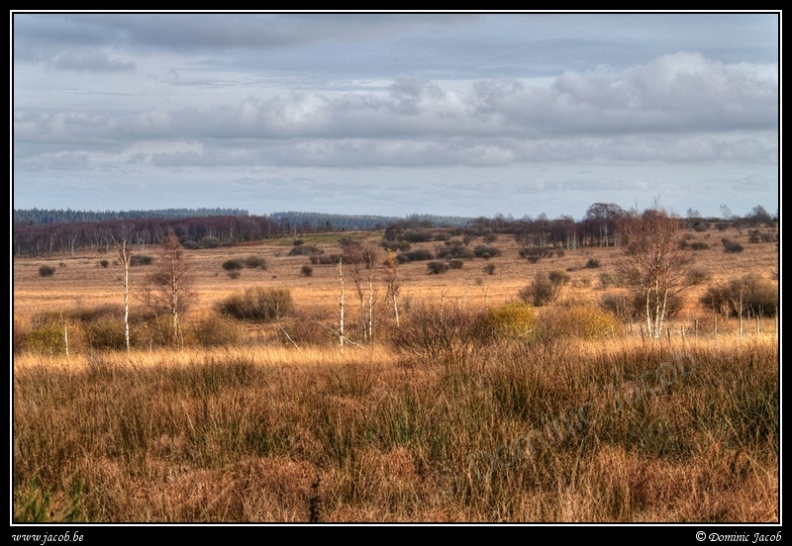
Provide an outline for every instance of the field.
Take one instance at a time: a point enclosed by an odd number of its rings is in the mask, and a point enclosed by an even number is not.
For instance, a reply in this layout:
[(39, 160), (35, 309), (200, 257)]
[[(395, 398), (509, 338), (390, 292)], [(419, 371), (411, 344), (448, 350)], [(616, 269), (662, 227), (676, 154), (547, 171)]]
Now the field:
[[(373, 270), (358, 266), (359, 294), (353, 265), (343, 267), (346, 344), (339, 344), (341, 286), (337, 264), (311, 264), (306, 255), (291, 256), (292, 238), (228, 247), (183, 251), (194, 275), (194, 301), (181, 318), (180, 344), (168, 337), (168, 323), (148, 309), (143, 297), (160, 250), (133, 247), (133, 254), (153, 256), (155, 263), (130, 268), (131, 351), (123, 350), (122, 270), (115, 255), (92, 253), (14, 260), (14, 412), (13, 511), (15, 521), (199, 522), (774, 522), (779, 520), (779, 327), (772, 308), (767, 316), (728, 317), (700, 302), (707, 290), (750, 274), (777, 291), (778, 259), (776, 243), (748, 244), (745, 235), (712, 231), (689, 233), (688, 242), (708, 242), (709, 248), (691, 252), (702, 280), (682, 293), (680, 305), (658, 339), (651, 339), (641, 318), (614, 315), (599, 307), (604, 296), (629, 295), (612, 275), (624, 249), (591, 247), (555, 252), (533, 264), (518, 256), (519, 246), (510, 234), (469, 243), (496, 246), (500, 256), (465, 260), (461, 268), (428, 275), (426, 260), (399, 264), (399, 325), (386, 291), (382, 252)], [(243, 321), (217, 315), (217, 304), (252, 288), (289, 290), (293, 305), (273, 321)], [(569, 276), (556, 300), (540, 307), (518, 303), (518, 293), (540, 274), (557, 271)], [(379, 243), (381, 232), (303, 235), (303, 244), (337, 254), (342, 236)], [(267, 267), (245, 267), (230, 275), (224, 263), (254, 257), (266, 260)], [(742, 242), (743, 252), (725, 254), (720, 237)], [(446, 244), (438, 240), (411, 245), (432, 252)], [(371, 293), (371, 339), (365, 334)], [(42, 265), (54, 268), (52, 276), (41, 276)]]

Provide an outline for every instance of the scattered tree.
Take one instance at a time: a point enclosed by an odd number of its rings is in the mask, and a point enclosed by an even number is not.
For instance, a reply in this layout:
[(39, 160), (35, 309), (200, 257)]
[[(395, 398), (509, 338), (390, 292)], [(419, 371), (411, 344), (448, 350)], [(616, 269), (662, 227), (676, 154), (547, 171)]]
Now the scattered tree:
[(684, 233), (683, 226), (679, 218), (669, 215), (664, 210), (648, 209), (641, 215), (633, 214), (622, 222), (622, 232), (627, 248), (621, 260), (617, 261), (616, 268), (619, 277), (625, 284), (641, 294), (645, 305), (644, 313), (649, 334), (656, 339), (660, 338), (668, 310), (669, 298), (677, 295), (693, 284), (690, 275), (693, 260), (690, 254), (680, 249), (679, 243)]

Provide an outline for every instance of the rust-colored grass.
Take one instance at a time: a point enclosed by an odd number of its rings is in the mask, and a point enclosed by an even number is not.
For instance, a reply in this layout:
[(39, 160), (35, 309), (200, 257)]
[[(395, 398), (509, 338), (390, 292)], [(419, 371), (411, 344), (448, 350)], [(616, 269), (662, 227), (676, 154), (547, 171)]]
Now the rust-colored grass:
[[(442, 275), (427, 275), (425, 261), (402, 265), (402, 336), (390, 335), (396, 327), (377, 271), (374, 343), (368, 346), (356, 331), (359, 305), (349, 270), (346, 285), (347, 333), (356, 344), (341, 348), (331, 334), (324, 342), (288, 343), (280, 329), (296, 328), (296, 322), (242, 325), (246, 334), (233, 346), (205, 348), (190, 339), (183, 350), (155, 345), (134, 347), (131, 352), (93, 350), (73, 324), (68, 358), (60, 348), (60, 328), (38, 345), (50, 351), (25, 348), (14, 353), (13, 516), (15, 521), (160, 522), (431, 522), (553, 521), (558, 522), (770, 522), (779, 521), (779, 351), (775, 320), (746, 321), (740, 336), (736, 319), (718, 318), (698, 303), (699, 286), (686, 293), (684, 307), (661, 340), (651, 341), (642, 334), (640, 322), (604, 329), (588, 340), (555, 333), (538, 338), (523, 335), (488, 341), (464, 330), (485, 310), (511, 301), (537, 271), (567, 270), (572, 278), (553, 306), (536, 310), (539, 324), (543, 314), (597, 303), (604, 292), (624, 289), (601, 286), (600, 277), (618, 258), (618, 248), (580, 249), (531, 265), (518, 256), (515, 242), (503, 235), (495, 243), (504, 253), (488, 262), (478, 258)], [(216, 301), (253, 286), (290, 289), (299, 315), (289, 318), (337, 329), (339, 288), (336, 267), (315, 265), (312, 278), (299, 275), (307, 257), (286, 257), (292, 242), (285, 240), (187, 253), (197, 268), (198, 303), (185, 318), (185, 330), (212, 313)], [(41, 260), (14, 260), (15, 343), (41, 316), (120, 302), (121, 288), (96, 254)], [(699, 267), (708, 270), (713, 284), (752, 272), (770, 280), (778, 269), (775, 244), (746, 244), (743, 254), (723, 254), (719, 233), (709, 231), (712, 247), (696, 253)], [(222, 262), (255, 254), (268, 260), (268, 270), (244, 269), (237, 280), (227, 277)], [(432, 308), (441, 321), (463, 326), (443, 330), (417, 320), (418, 310)], [(337, 253), (333, 235), (305, 241)], [(133, 268), (133, 290), (142, 284), (147, 267)], [(53, 277), (39, 277), (40, 264), (56, 265)], [(595, 270), (583, 267), (592, 257), (601, 263)], [(496, 266), (494, 276), (481, 271), (487, 262)]]

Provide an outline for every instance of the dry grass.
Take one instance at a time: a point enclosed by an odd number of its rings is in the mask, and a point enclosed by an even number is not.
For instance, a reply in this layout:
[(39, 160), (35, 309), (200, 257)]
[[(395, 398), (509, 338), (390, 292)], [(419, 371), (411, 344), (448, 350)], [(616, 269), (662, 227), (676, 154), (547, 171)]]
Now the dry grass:
[[(764, 320), (737, 336), (735, 319), (714, 318), (692, 293), (663, 341), (644, 340), (636, 323), (595, 338), (511, 336), (485, 343), (466, 332), (483, 310), (510, 302), (537, 271), (574, 270), (556, 305), (538, 311), (537, 322), (582, 303), (595, 303), (603, 293), (597, 278), (619, 257), (616, 249), (585, 249), (530, 265), (518, 257), (515, 243), (501, 236), (495, 276), (482, 273), (483, 259), (441, 275), (426, 275), (424, 262), (403, 264), (403, 328), (419, 323), (421, 305), (433, 304), (453, 328), (442, 331), (449, 350), (426, 359), (404, 349), (404, 336), (390, 336), (395, 326), (384, 304), (384, 289), (379, 279), (374, 346), (340, 348), (335, 344), (293, 346), (281, 340), (277, 325), (248, 324), (241, 343), (220, 349), (192, 346), (180, 351), (155, 346), (130, 352), (100, 352), (75, 344), (70, 356), (18, 350), (14, 356), (13, 513), (15, 521), (166, 522), (221, 521), (225, 522), (458, 521), (770, 522), (779, 520), (779, 356), (775, 322)], [(191, 312), (185, 327), (209, 315), (215, 302), (249, 287), (290, 288), (300, 319), (333, 324), (338, 314), (338, 279), (334, 266), (315, 266), (313, 278), (299, 276), (306, 257), (287, 257), (289, 241), (189, 252), (198, 269), (199, 306)], [(19, 260), (14, 262), (14, 336), (30, 328), (37, 314), (92, 308), (120, 298), (120, 289), (96, 256), (66, 257), (53, 277), (40, 278), (37, 269), (48, 260)], [(768, 279), (778, 267), (774, 244), (745, 245), (744, 253), (726, 256), (716, 244), (696, 255), (717, 283), (752, 271)], [(221, 263), (253, 254), (267, 259), (269, 270), (243, 270), (240, 279), (228, 279)], [(351, 281), (347, 285), (348, 330), (354, 330), (358, 307)], [(325, 236), (305, 241), (333, 251), (334, 238)], [(601, 269), (582, 268), (590, 257), (601, 261)], [(133, 268), (134, 282), (141, 282), (146, 268)]]

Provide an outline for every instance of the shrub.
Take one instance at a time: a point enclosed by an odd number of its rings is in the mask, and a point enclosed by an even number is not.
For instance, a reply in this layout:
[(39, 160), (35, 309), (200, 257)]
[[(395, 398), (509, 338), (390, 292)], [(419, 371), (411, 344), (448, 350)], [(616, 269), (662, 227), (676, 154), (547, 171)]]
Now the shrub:
[(725, 238), (721, 240), (724, 248), (724, 252), (731, 253), (738, 253), (743, 251), (744, 247), (738, 243)]
[(597, 259), (591, 258), (586, 262), (585, 267), (591, 269), (595, 269), (601, 267), (601, 262)]
[(501, 251), (497, 247), (484, 245), (477, 245), (474, 249), (474, 255), (481, 258), (488, 259), (492, 257), (496, 257), (501, 255)]
[(141, 255), (137, 254), (131, 256), (129, 262), (130, 266), (141, 266), (150, 265), (153, 261), (153, 257), (146, 255)]
[(705, 250), (709, 248), (710, 245), (708, 243), (704, 242), (697, 241), (690, 244), (690, 248), (695, 251)]
[(431, 232), (424, 230), (408, 230), (403, 233), (402, 238), (407, 241), (411, 243), (418, 243), (431, 241), (433, 237)]
[(259, 268), (263, 270), (267, 270), (268, 265), (265, 259), (258, 256), (252, 255), (247, 257), (242, 260), (245, 266), (252, 269)]
[(484, 241), (488, 243), (492, 243), (496, 241), (498, 236), (494, 233), (489, 233), (484, 237)]
[(316, 265), (331, 265), (338, 264), (340, 259), (342, 259), (342, 255), (338, 254), (332, 254), (326, 255), (316, 255), (310, 256), (310, 260), (311, 264)]
[(289, 251), (288, 256), (306, 256), (319, 255), (324, 253), (324, 251), (314, 246), (310, 245), (302, 245), (298, 246), (295, 246)]
[(432, 261), (427, 264), (428, 274), (437, 274), (444, 273), (449, 270), (449, 266), (447, 263), (439, 261)]
[(591, 306), (575, 306), (569, 307), (563, 306), (550, 308), (541, 314), (533, 332), (533, 339), (544, 342), (566, 338), (594, 339), (613, 335), (621, 330), (615, 316), (608, 312)]
[(397, 261), (400, 263), (405, 263), (411, 261), (421, 261), (432, 260), (434, 256), (431, 251), (424, 249), (418, 249), (411, 252), (405, 252), (397, 254)]
[(222, 268), (227, 271), (236, 271), (241, 270), (244, 266), (242, 260), (238, 259), (231, 259), (226, 261), (222, 264)]
[(612, 286), (619, 286), (620, 283), (617, 275), (611, 272), (604, 272), (599, 274), (598, 278), (600, 282), (601, 288), (604, 290)]
[(238, 270), (232, 270), (227, 272), (227, 276), (232, 279), (237, 279), (241, 277), (241, 272)]
[(338, 338), (334, 332), (323, 326), (319, 317), (311, 316), (301, 312), (295, 312), (294, 316), (287, 317), (281, 324), (282, 330), (278, 331), (278, 339), (287, 345), (297, 344), (296, 346), (338, 344)]
[(462, 268), (464, 264), (464, 260), (460, 259), (453, 259), (448, 262), (449, 268), (454, 269), (462, 269)]
[(477, 318), (475, 314), (457, 308), (425, 305), (415, 307), (406, 313), (400, 328), (394, 331), (391, 340), (394, 350), (398, 356), (413, 362), (425, 364), (438, 363), (448, 364), (462, 361), (469, 353), (472, 348), (474, 339), (472, 328)]
[(216, 309), (220, 314), (229, 316), (241, 320), (260, 322), (273, 321), (291, 312), (293, 306), (290, 291), (283, 289), (267, 289), (259, 287), (245, 290), (244, 294), (234, 294), (223, 300), (216, 305)]
[(570, 280), (570, 275), (565, 272), (558, 270), (552, 270), (548, 275), (550, 282), (557, 286), (563, 286), (567, 284)]
[(191, 240), (186, 240), (182, 242), (182, 246), (184, 249), (191, 250), (195, 250), (199, 248), (200, 248), (200, 246), (198, 242)]
[(530, 305), (511, 303), (502, 306), (490, 308), (479, 315), (473, 323), (473, 337), (480, 343), (505, 339), (525, 339), (529, 337), (536, 322), (536, 312)]
[(103, 268), (108, 268), (110, 263), (107, 259), (103, 259), (98, 262), (98, 264)]
[(63, 327), (61, 323), (52, 317), (39, 317), (34, 320), (32, 328), (28, 331), (23, 341), (25, 350), (43, 354), (63, 354), (65, 350), (65, 344), (63, 334)]
[(774, 317), (778, 311), (779, 301), (778, 286), (771, 282), (760, 278), (754, 275), (747, 275), (739, 279), (734, 279), (724, 284), (708, 288), (701, 297), (700, 302), (718, 312), (728, 316), (740, 316), (740, 304), (742, 301), (742, 316), (747, 317), (757, 316), (764, 317)]
[(187, 334), (192, 342), (197, 345), (204, 347), (230, 347), (239, 343), (242, 339), (244, 331), (237, 323), (228, 318), (213, 314), (196, 323), (188, 330)]
[(607, 312), (608, 312), (617, 317), (621, 321), (626, 322), (634, 318), (634, 312), (631, 299), (625, 294), (617, 294), (609, 293), (602, 296), (599, 303), (600, 308)]
[(307, 265), (303, 265), (300, 270), (300, 274), (305, 277), (311, 277), (313, 273), (313, 269), (311, 266)]
[(562, 285), (566, 283), (569, 279), (568, 275), (560, 276), (560, 272), (555, 272), (556, 283), (545, 274), (540, 272), (536, 274), (532, 283), (521, 290), (518, 295), (524, 302), (538, 307), (546, 305), (556, 300), (560, 292)]
[(547, 258), (551, 257), (553, 253), (551, 249), (544, 247), (527, 247), (523, 248), (519, 251), (519, 255), (524, 258), (530, 263), (536, 263), (542, 258)]
[(490, 264), (486, 264), (483, 268), (483, 272), (489, 275), (494, 275), (496, 268), (495, 264), (489, 263)]
[(45, 265), (41, 265), (43, 266), (40, 266), (38, 272), (40, 277), (48, 277), (53, 276), (57, 268)]
[(691, 285), (701, 285), (709, 281), (711, 277), (710, 272), (697, 268), (693, 268), (688, 273), (688, 279)]

